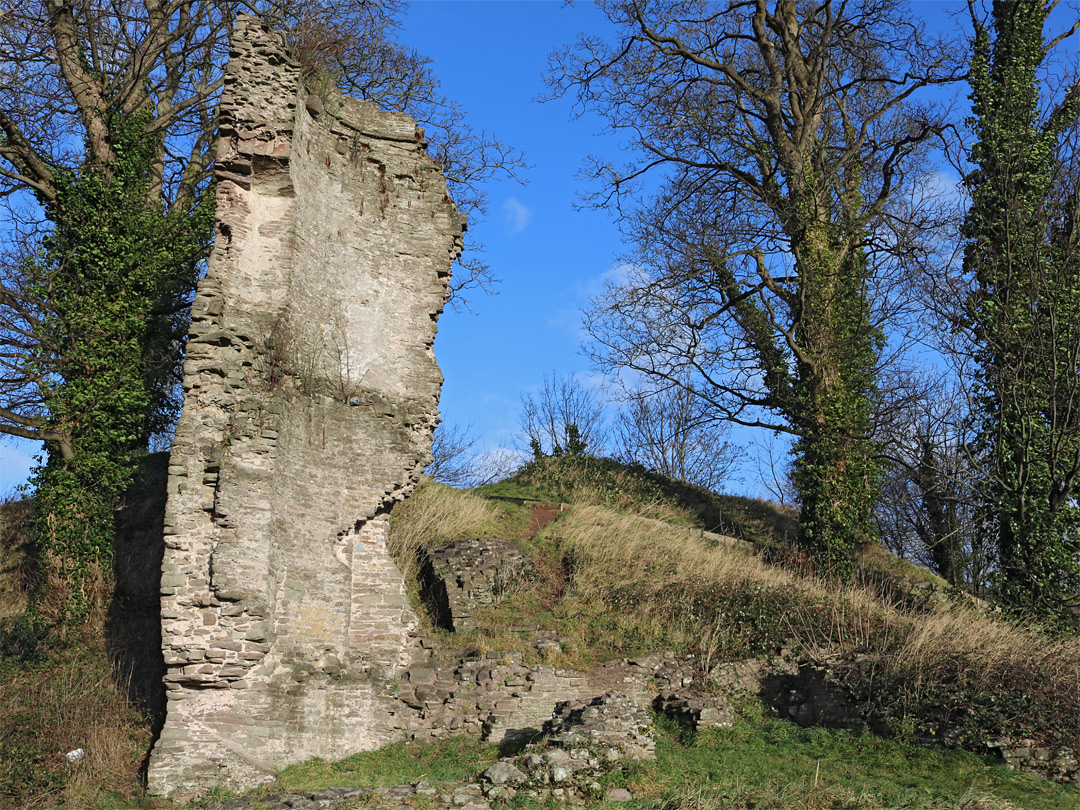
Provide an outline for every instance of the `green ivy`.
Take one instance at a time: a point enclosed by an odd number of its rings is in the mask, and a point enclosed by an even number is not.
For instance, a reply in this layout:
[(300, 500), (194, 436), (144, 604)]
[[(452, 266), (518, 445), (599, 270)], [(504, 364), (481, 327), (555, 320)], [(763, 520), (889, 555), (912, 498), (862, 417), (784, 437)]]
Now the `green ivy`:
[(976, 141), (972, 155), (975, 168), (965, 179), (973, 200), (963, 231), (966, 242), (965, 266), (975, 285), (965, 314), (975, 340), (974, 357), (978, 364), (975, 451), (983, 462), (986, 524), (997, 529), (997, 598), (1008, 613), (1052, 626), (1076, 626), (1067, 604), (1080, 598), (1080, 510), (1076, 509), (1075, 466), (1080, 459), (1080, 418), (1072, 401), (1079, 392), (1077, 359), (1080, 316), (1080, 263), (1076, 262), (1078, 235), (1075, 220), (1075, 188), (1062, 206), (1052, 186), (1059, 140), (1080, 114), (1080, 99), (1070, 98), (1046, 121), (1041, 113), (1039, 71), (1045, 55), (1043, 32), (1047, 11), (1040, 0), (994, 2), (991, 30), (977, 24), (970, 72)]
[[(803, 193), (793, 221), (801, 223), (792, 238), (802, 284), (802, 295), (795, 312), (796, 338), (800, 350), (791, 394), (784, 410), (800, 438), (794, 445), (794, 478), (800, 501), (799, 542), (822, 568), (841, 575), (851, 572), (854, 549), (874, 539), (873, 507), (878, 494), (881, 470), (871, 425), (872, 401), (876, 388), (876, 366), (883, 343), (883, 333), (872, 324), (867, 293), (868, 268), (861, 247), (861, 229), (853, 222), (824, 220), (815, 200), (820, 197), (808, 166)], [(858, 210), (860, 177), (855, 167), (844, 177), (848, 210)]]
[(108, 576), (112, 554), (114, 509), (152, 435), (168, 428), (179, 410), (173, 388), (186, 324), (183, 305), (194, 286), (199, 262), (207, 253), (213, 220), (213, 196), (206, 192), (190, 210), (167, 211), (150, 193), (153, 162), (161, 144), (145, 133), (152, 119), (148, 113), (124, 116), (116, 113), (111, 120), (111, 145), (117, 161), (112, 165), (85, 164), (77, 171), (56, 169), (56, 200), (45, 207), (52, 228), (24, 269), (36, 283), (32, 292), (47, 302), (47, 315), (37, 327), (40, 371), (50, 380), (45, 391), (50, 424), (71, 437), (71, 458), (50, 444), (45, 462), (36, 470), (36, 535), (43, 561), (49, 559), (67, 594), (67, 618), (76, 622), (86, 617), (98, 579)]

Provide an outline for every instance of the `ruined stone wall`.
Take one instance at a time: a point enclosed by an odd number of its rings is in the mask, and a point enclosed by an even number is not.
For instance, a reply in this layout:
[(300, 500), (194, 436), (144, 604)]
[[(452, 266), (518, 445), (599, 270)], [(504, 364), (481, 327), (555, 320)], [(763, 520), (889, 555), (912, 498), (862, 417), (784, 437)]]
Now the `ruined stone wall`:
[(387, 517), (392, 504), (408, 495), (428, 461), (441, 377), (431, 350), (453, 260), (460, 251), (464, 221), (451, 204), (441, 172), (425, 151), (414, 120), (346, 97), (331, 88), (305, 88), (281, 36), (241, 17), (234, 40), (221, 103), (216, 245), (193, 307), (184, 382), (184, 407), (170, 457), (161, 599), (168, 710), (165, 727), (152, 752), (148, 784), (152, 794), (181, 795), (219, 786), (241, 789), (260, 784), (285, 765), (314, 756), (339, 757), (393, 740), (402, 726), (392, 679), (411, 659), (416, 618), (408, 606), (400, 573), (386, 551)]

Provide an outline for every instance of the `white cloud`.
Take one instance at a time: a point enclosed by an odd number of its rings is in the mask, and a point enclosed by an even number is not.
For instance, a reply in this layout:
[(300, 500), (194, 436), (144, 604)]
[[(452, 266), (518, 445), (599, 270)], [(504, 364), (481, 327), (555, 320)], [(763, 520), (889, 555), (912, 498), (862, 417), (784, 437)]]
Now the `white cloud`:
[(572, 291), (562, 297), (562, 304), (548, 319), (547, 324), (549, 328), (565, 331), (579, 340), (585, 341), (588, 336), (583, 327), (582, 311), (589, 307), (591, 301), (605, 291), (608, 287), (622, 285), (638, 269), (636, 265), (629, 263), (619, 263), (600, 273), (577, 282), (573, 286)]
[(612, 266), (603, 272), (575, 284), (575, 292), (580, 299), (586, 302), (590, 301), (611, 286), (619, 286), (627, 282), (634, 273), (639, 270), (638, 266), (632, 263), (623, 262)]
[(515, 197), (510, 197), (503, 204), (502, 209), (504, 222), (508, 225), (511, 233), (518, 233), (524, 230), (529, 224), (532, 218), (532, 210)]

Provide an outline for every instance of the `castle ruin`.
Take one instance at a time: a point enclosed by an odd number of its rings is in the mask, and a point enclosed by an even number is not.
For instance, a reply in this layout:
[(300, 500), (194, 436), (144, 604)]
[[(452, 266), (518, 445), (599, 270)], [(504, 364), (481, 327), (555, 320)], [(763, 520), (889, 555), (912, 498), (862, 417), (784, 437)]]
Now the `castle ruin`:
[(312, 757), (339, 758), (401, 737), (400, 703), (393, 696), (393, 679), (411, 660), (416, 624), (399, 571), (386, 550), (389, 509), (412, 491), (428, 461), (442, 378), (432, 350), (438, 316), (446, 302), (451, 264), (462, 248), (463, 219), (450, 200), (440, 167), (425, 153), (423, 133), (408, 116), (345, 97), (331, 86), (307, 87), (282, 37), (249, 17), (238, 21), (220, 107), (216, 243), (193, 306), (184, 381), (184, 406), (171, 452), (161, 586), (162, 644), (166, 666), (167, 720), (150, 758), (149, 792), (177, 797), (221, 786), (243, 790), (270, 780), (283, 766)]

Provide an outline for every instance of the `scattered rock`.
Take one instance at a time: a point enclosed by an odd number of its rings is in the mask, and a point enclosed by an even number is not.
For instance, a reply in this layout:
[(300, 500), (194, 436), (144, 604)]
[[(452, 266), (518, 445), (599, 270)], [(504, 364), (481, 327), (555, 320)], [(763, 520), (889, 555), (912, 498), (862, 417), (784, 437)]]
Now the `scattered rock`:
[(626, 695), (618, 692), (610, 692), (585, 703), (578, 701), (565, 701), (558, 704), (552, 718), (545, 726), (544, 730), (555, 742), (565, 746), (581, 743), (599, 749), (615, 748), (631, 759), (653, 759), (655, 755), (655, 741), (651, 720), (642, 706)]
[(482, 778), (485, 779), (495, 785), (518, 784), (528, 779), (525, 774), (511, 763), (506, 761), (500, 761), (490, 767), (482, 773)]

